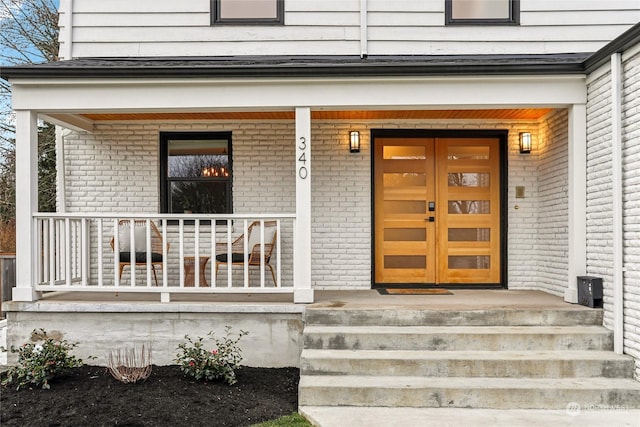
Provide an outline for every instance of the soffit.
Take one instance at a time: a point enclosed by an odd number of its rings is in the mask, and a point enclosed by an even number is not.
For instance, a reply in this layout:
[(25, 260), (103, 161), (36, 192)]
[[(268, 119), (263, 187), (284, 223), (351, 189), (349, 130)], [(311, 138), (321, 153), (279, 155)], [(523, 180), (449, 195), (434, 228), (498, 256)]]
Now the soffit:
[[(313, 120), (403, 120), (422, 119), (443, 120), (469, 119), (492, 120), (538, 120), (553, 110), (549, 108), (530, 108), (528, 109), (481, 109), (459, 110), (378, 110), (312, 111), (311, 116)], [(224, 120), (295, 120), (295, 113), (291, 111), (243, 112), (189, 112), (181, 113), (167, 112), (145, 113), (107, 113), (83, 114), (82, 116), (95, 122), (114, 121), (141, 121)]]

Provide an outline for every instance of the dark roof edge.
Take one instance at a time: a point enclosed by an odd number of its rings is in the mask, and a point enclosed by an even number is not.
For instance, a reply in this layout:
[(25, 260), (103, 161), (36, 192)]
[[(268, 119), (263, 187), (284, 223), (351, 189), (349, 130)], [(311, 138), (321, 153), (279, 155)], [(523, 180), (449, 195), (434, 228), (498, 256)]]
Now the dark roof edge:
[(383, 56), (361, 59), (357, 56), (291, 57), (257, 57), (207, 58), (89, 58), (46, 64), (18, 66), (0, 69), (0, 77), (5, 79), (16, 78), (114, 78), (231, 77), (364, 77), (387, 76), (453, 76), (478, 75), (583, 74), (583, 62), (587, 53), (583, 54), (440, 56)]
[(625, 51), (635, 45), (640, 44), (640, 23), (637, 23), (632, 27), (598, 51), (584, 61), (584, 69), (587, 74), (590, 74), (610, 60), (611, 55), (615, 53), (620, 53)]

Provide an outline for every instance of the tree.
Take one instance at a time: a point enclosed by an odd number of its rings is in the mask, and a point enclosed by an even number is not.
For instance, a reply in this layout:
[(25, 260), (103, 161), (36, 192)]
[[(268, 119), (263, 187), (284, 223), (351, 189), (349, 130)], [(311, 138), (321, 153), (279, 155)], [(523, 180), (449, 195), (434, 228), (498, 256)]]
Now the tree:
[[(57, 61), (59, 48), (58, 37), (58, 0), (0, 0), (0, 66)], [(15, 125), (10, 106), (11, 88), (7, 81), (0, 79), (0, 221), (5, 222), (15, 219)], [(55, 165), (55, 127), (47, 123), (39, 123), (39, 154), (38, 159), (39, 191), (39, 211), (55, 211), (56, 172)]]

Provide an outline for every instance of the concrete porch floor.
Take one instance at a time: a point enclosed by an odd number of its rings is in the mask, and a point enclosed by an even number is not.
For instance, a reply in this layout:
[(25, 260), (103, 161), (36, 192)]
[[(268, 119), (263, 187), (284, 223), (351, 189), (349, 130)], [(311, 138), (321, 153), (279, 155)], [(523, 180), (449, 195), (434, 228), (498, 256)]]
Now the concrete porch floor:
[(316, 291), (316, 296), (314, 304), (308, 305), (309, 309), (319, 308), (324, 309), (330, 308), (339, 309), (413, 309), (454, 310), (504, 308), (544, 308), (585, 310), (590, 308), (567, 303), (560, 297), (536, 290), (521, 290), (453, 289), (450, 295), (382, 295), (376, 290), (348, 291)]
[[(294, 304), (292, 294), (223, 294), (197, 293), (171, 294), (171, 303), (161, 303), (159, 293), (144, 293), (122, 292), (118, 294), (111, 292), (59, 292), (47, 293), (35, 303), (42, 309), (60, 304), (120, 304), (161, 305), (167, 306), (178, 305), (184, 308), (191, 305), (228, 306), (288, 306), (290, 311), (303, 311), (303, 309), (334, 309), (338, 310), (355, 309), (365, 310), (396, 309), (468, 310), (477, 309), (506, 308), (521, 309), (525, 308), (532, 309), (540, 308), (568, 310), (592, 310), (591, 308), (564, 302), (563, 298), (542, 291), (532, 290), (519, 290), (455, 289), (450, 291), (452, 295), (382, 295), (376, 290), (315, 290), (315, 302), (311, 304)], [(33, 303), (7, 302), (5, 308), (9, 311), (31, 304), (33, 310)]]

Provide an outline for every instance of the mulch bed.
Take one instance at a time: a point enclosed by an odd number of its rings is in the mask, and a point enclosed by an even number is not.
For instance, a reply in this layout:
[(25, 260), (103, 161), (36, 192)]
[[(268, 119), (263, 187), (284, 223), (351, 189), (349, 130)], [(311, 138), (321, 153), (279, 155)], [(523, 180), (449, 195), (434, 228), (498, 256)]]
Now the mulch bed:
[(284, 368), (272, 369), (244, 367), (236, 372), (238, 383), (230, 386), (222, 382), (202, 382), (184, 377), (177, 366), (154, 367), (151, 376), (145, 381), (134, 384), (124, 384), (114, 379), (103, 367), (85, 366), (71, 370), (66, 376), (50, 381), (51, 390), (23, 388), (16, 392), (15, 387), (0, 386), (0, 426), (9, 426), (248, 426), (297, 412), (297, 394), (300, 371), (296, 368)]

